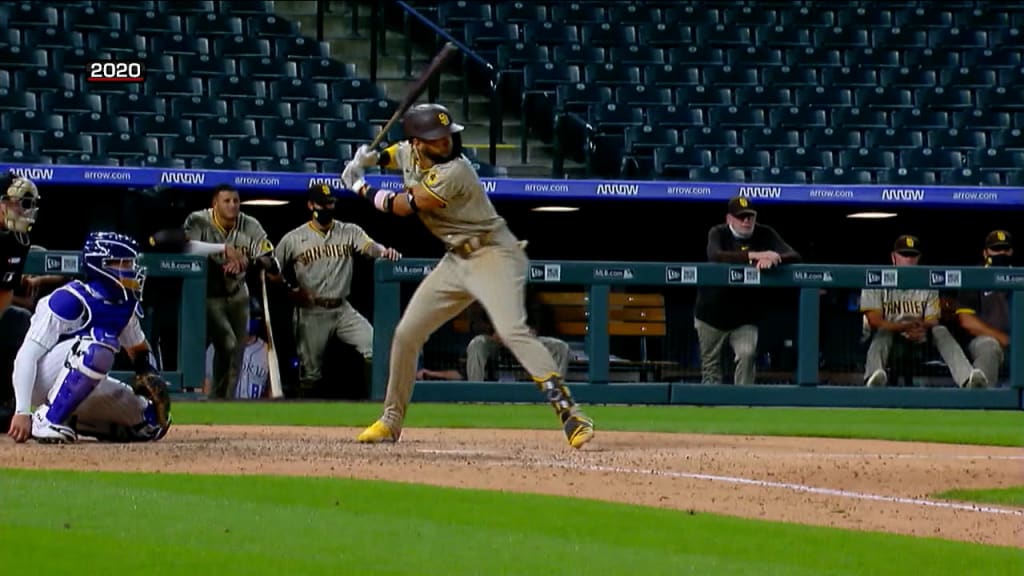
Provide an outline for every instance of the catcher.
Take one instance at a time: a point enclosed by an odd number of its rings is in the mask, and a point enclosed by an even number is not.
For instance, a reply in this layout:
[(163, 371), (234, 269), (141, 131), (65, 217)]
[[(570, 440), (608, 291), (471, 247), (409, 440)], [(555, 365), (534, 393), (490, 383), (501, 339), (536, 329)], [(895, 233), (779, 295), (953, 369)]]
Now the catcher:
[[(431, 334), (475, 301), (479, 301), (502, 340), (531, 375), (557, 415), (570, 446), (580, 448), (594, 437), (594, 425), (575, 402), (552, 355), (526, 325), (525, 290), (528, 261), (522, 246), (490, 202), (473, 167), (461, 153), (461, 125), (454, 122), (443, 105), (423, 104), (411, 107), (402, 119), (406, 140), (378, 153), (363, 145), (340, 177), (348, 188), (364, 197), (382, 212), (403, 216), (417, 215), (423, 224), (445, 244), (448, 252), (434, 270), (419, 284), (395, 331), (392, 343), (384, 414), (356, 438), (365, 443), (396, 442), (400, 439), (407, 408), (412, 396), (418, 353)], [(373, 189), (363, 178), (365, 168), (375, 165), (402, 170), (406, 189), (401, 192)]]
[[(13, 376), (16, 407), (8, 434), (17, 442), (25, 442), (31, 437), (42, 443), (74, 443), (81, 435), (114, 442), (155, 441), (161, 439), (170, 428), (170, 399), (166, 384), (150, 361), (150, 349), (140, 325), (140, 304), (146, 270), (138, 264), (139, 246), (131, 237), (119, 233), (93, 232), (87, 237), (82, 254), (85, 281), (72, 281), (39, 301), (27, 335), (16, 357)], [(122, 347), (133, 362), (136, 377), (132, 386), (111, 378), (109, 374)]]

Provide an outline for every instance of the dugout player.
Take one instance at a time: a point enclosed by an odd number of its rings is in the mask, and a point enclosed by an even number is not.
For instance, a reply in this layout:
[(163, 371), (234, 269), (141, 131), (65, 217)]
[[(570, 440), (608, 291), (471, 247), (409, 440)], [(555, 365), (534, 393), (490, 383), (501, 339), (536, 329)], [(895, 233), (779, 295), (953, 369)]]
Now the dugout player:
[[(974, 367), (984, 373), (985, 379), (968, 379), (968, 386), (994, 385), (998, 382), (1000, 370), (1010, 345), (1011, 305), (1008, 291), (961, 291), (957, 298), (956, 316)], [(986, 236), (982, 253), (984, 266), (1010, 267), (1013, 262), (1013, 244), (1011, 234), (1004, 230), (994, 230)]]
[(183, 228), (188, 239), (211, 245), (228, 245), (234, 250), (209, 254), (207, 281), (207, 334), (214, 347), (214, 359), (212, 389), (203, 391), (211, 398), (227, 398), (237, 381), (248, 328), (250, 308), (246, 272), (251, 263), (255, 263), (273, 274), (279, 270), (273, 255), (274, 248), (262, 226), (255, 218), (240, 211), (240, 199), (238, 191), (225, 183), (214, 188), (211, 200), (211, 207), (193, 212), (186, 218)]
[[(727, 340), (733, 351), (735, 360), (734, 383), (738, 385), (754, 384), (759, 322), (766, 307), (753, 289), (727, 287), (705, 286), (698, 289), (695, 307), (695, 328), (699, 339), (703, 384), (722, 384), (721, 353)], [(801, 255), (785, 242), (773, 228), (757, 222), (757, 212), (748, 198), (736, 197), (728, 202), (725, 222), (711, 227), (708, 234), (707, 257), (709, 262), (741, 264), (767, 269), (783, 264), (801, 262)]]
[(36, 219), (40, 197), (37, 186), (30, 180), (9, 172), (0, 176), (0, 428), (7, 429), (14, 409), (14, 391), (11, 377), (15, 357), (29, 328), (31, 313), (23, 308), (12, 305), (15, 290), (22, 284), (24, 266), (30, 247), (29, 233)]
[[(866, 319), (867, 327), (874, 331), (867, 354), (864, 379), (867, 387), (882, 387), (888, 384), (888, 368), (891, 351), (899, 346), (912, 354), (913, 346), (925, 345), (930, 337), (950, 371), (955, 382), (962, 387), (984, 387), (987, 383), (985, 375), (981, 370), (972, 368), (963, 351), (947, 327), (939, 323), (941, 310), (938, 290), (918, 289), (866, 289), (861, 292), (860, 308)], [(896, 239), (891, 256), (891, 264), (898, 267), (918, 265), (922, 255), (920, 239), (911, 235), (901, 235)]]
[(324, 356), (330, 338), (335, 337), (356, 349), (366, 361), (365, 379), (369, 378), (372, 356), (373, 326), (348, 302), (353, 272), (353, 256), (356, 252), (367, 257), (397, 260), (402, 257), (396, 250), (377, 243), (358, 225), (334, 219), (336, 199), (327, 185), (315, 185), (308, 188), (307, 206), (311, 213), (311, 219), (284, 235), (275, 250), (290, 297), (296, 306), (295, 323), (296, 345), (300, 363), (300, 389), (310, 391), (321, 378)]
[[(405, 140), (378, 153), (363, 145), (340, 176), (345, 186), (370, 201), (379, 211), (400, 216), (417, 215), (427, 228), (446, 245), (447, 253), (417, 287), (395, 331), (390, 355), (389, 378), (383, 416), (358, 436), (360, 443), (398, 442), (413, 389), (418, 354), (430, 335), (476, 300), (481, 303), (503, 341), (530, 374), (555, 410), (571, 447), (580, 448), (594, 436), (593, 423), (577, 406), (553, 357), (526, 325), (525, 296), (527, 256), (503, 218), (497, 214), (471, 164), (461, 153), (461, 126), (454, 121), (445, 107), (435, 104), (422, 104), (411, 107), (403, 117)], [(363, 178), (365, 168), (376, 165), (402, 171), (405, 189), (401, 191), (378, 190), (368, 185)]]

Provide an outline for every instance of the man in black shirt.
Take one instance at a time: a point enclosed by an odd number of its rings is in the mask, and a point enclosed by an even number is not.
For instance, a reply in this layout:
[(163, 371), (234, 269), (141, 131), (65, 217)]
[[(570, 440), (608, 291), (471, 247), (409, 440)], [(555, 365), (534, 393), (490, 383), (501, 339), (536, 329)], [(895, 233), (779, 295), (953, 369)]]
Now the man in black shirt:
[[(757, 324), (765, 308), (759, 297), (758, 289), (705, 286), (698, 289), (695, 307), (695, 327), (699, 338), (702, 369), (702, 384), (722, 384), (721, 353), (727, 339), (735, 355), (735, 384), (754, 384), (758, 329)], [(713, 226), (708, 233), (707, 256), (709, 262), (749, 265), (761, 270), (769, 269), (781, 264), (800, 262), (802, 257), (781, 238), (773, 228), (756, 222), (757, 214), (748, 198), (736, 197), (729, 201), (725, 223)]]
[[(1008, 293), (997, 291), (963, 291), (958, 295), (956, 313), (959, 324), (965, 334), (966, 347), (973, 361), (974, 368), (979, 369), (985, 374), (988, 385), (993, 386), (997, 383), (1001, 366), (1010, 343), (1010, 331), (1011, 311)], [(1013, 255), (1012, 237), (1008, 232), (1001, 230), (994, 230), (986, 238), (983, 252), (984, 266), (1011, 266)]]
[(31, 314), (25, 309), (11, 305), (15, 290), (21, 286), (23, 271), (30, 243), (28, 234), (35, 221), (39, 194), (34, 182), (9, 172), (0, 176), (0, 429), (6, 430), (13, 410), (13, 391), (12, 376), (14, 359), (30, 324)]

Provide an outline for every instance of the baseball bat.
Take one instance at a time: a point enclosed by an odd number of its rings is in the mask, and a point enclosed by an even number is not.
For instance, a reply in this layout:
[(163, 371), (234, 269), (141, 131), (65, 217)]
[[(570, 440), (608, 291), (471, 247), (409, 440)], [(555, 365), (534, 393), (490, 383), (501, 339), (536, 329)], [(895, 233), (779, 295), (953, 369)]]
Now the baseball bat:
[(279, 364), (273, 337), (273, 333), (269, 303), (267, 283), (265, 270), (261, 270), (260, 275), (262, 290), (262, 297), (264, 318), (267, 330), (267, 347), (269, 376), (271, 385), (271, 397), (276, 399), (284, 397)]
[(452, 55), (458, 52), (458, 48), (451, 42), (447, 42), (441, 50), (410, 87), (406, 94), (394, 113), (374, 139), (370, 145), (371, 150), (375, 149), (380, 143), (394, 124), (415, 102), (428, 86), (429, 82), (441, 69)]

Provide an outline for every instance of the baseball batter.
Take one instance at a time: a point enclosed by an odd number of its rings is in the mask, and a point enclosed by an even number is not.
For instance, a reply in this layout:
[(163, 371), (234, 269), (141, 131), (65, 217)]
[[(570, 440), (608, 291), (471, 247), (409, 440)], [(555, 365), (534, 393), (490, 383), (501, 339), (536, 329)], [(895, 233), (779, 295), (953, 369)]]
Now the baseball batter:
[(203, 391), (210, 397), (227, 398), (237, 379), (249, 320), (249, 293), (246, 281), (246, 271), (249, 264), (255, 262), (272, 272), (277, 269), (273, 253), (274, 248), (262, 226), (256, 219), (240, 211), (239, 193), (229, 185), (221, 185), (214, 189), (211, 207), (191, 213), (184, 223), (185, 233), (190, 240), (231, 246), (234, 250), (209, 255), (207, 295), (207, 334), (215, 349), (214, 370), (211, 390)]
[[(346, 186), (372, 202), (378, 210), (401, 216), (417, 214), (426, 227), (446, 245), (447, 252), (435, 269), (419, 284), (396, 329), (392, 344), (384, 415), (358, 436), (360, 443), (398, 442), (413, 388), (418, 353), (431, 334), (475, 301), (479, 301), (493, 322), (497, 334), (529, 373), (557, 412), (570, 445), (579, 449), (595, 435), (592, 421), (577, 407), (553, 357), (526, 325), (525, 288), (528, 263), (524, 250), (488, 198), (473, 167), (461, 153), (461, 126), (453, 121), (447, 109), (434, 103), (412, 106), (402, 118), (406, 140), (376, 154), (364, 145), (347, 165), (341, 177)], [(402, 171), (406, 189), (400, 192), (374, 189), (363, 180), (365, 167), (376, 165)]]
[(348, 303), (353, 272), (353, 255), (357, 253), (372, 258), (400, 259), (401, 255), (395, 250), (377, 243), (358, 225), (336, 220), (333, 216), (336, 201), (327, 185), (315, 185), (308, 190), (307, 205), (311, 212), (311, 220), (284, 234), (275, 251), (292, 299), (296, 304), (295, 326), (297, 351), (300, 359), (300, 386), (305, 390), (311, 389), (322, 376), (321, 368), (328, 341), (332, 336), (355, 348), (367, 360), (363, 378), (369, 378), (369, 368), (372, 357), (373, 328), (369, 321)]
[[(163, 437), (170, 425), (170, 401), (166, 388), (150, 361), (150, 349), (139, 323), (141, 296), (146, 270), (138, 265), (139, 246), (132, 238), (118, 233), (96, 232), (87, 237), (82, 254), (86, 281), (72, 281), (39, 301), (28, 334), (15, 360), (14, 377), (16, 412), (8, 433), (17, 442), (25, 442), (30, 436), (42, 443), (74, 443), (81, 434), (117, 441), (155, 441)], [(123, 347), (133, 361), (137, 376), (135, 389), (109, 376), (117, 354)], [(146, 387), (155, 380), (161, 383), (160, 389)]]

